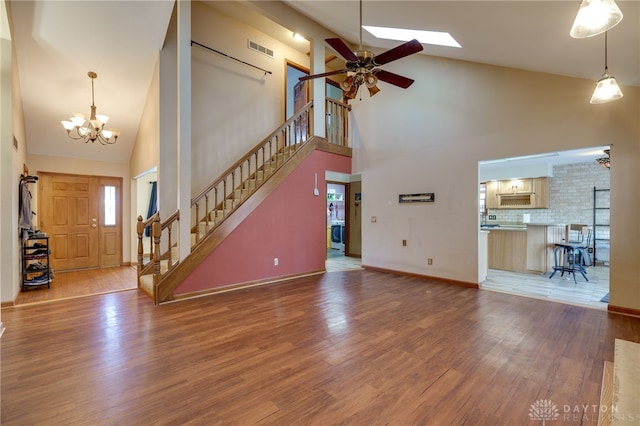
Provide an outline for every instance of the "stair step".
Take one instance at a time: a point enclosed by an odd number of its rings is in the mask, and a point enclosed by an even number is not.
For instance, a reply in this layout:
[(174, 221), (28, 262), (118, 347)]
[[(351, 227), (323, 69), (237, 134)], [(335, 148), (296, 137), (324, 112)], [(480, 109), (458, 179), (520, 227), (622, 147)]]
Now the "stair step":
[(247, 189), (236, 189), (234, 192), (234, 200), (239, 201), (245, 200), (249, 195), (250, 193), (251, 192)]
[(598, 423), (596, 424), (599, 426), (611, 426), (611, 413), (613, 390), (613, 375), (614, 363), (605, 360), (601, 388)]
[(209, 216), (209, 220), (215, 224), (222, 220), (224, 217), (224, 211), (222, 210), (215, 210), (210, 212)]
[(152, 296), (153, 294), (153, 276), (152, 274), (148, 274), (146, 275), (142, 275), (139, 277), (140, 283), (140, 288), (144, 291), (149, 295)]
[(254, 190), (256, 187), (257, 183), (257, 179), (249, 179), (244, 182), (244, 188), (248, 190)]
[(207, 234), (206, 233), (207, 231), (214, 227), (214, 223), (212, 221), (208, 222), (202, 221), (198, 223), (198, 230), (201, 235)]
[(619, 339), (615, 339), (615, 344), (613, 374), (613, 383), (612, 406), (616, 408), (616, 412), (613, 413), (612, 426), (623, 425), (628, 425), (629, 416), (638, 413), (638, 402), (640, 399), (640, 361), (640, 343), (636, 343)]

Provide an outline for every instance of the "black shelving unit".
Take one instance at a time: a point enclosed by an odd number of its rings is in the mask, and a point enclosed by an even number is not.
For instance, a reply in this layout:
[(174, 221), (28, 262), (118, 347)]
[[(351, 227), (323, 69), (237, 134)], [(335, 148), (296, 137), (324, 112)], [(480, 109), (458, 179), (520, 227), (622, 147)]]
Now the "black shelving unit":
[[(593, 191), (593, 248), (592, 246), (594, 263), (608, 263), (610, 259), (603, 259), (598, 256), (597, 252), (598, 242), (608, 244), (609, 246), (610, 238), (604, 238), (598, 237), (604, 229), (610, 229), (610, 188), (598, 188), (594, 186)], [(609, 232), (606, 233), (610, 236)]]
[(49, 237), (44, 234), (32, 234), (23, 242), (22, 251), (22, 291), (26, 291), (27, 289), (46, 285), (48, 289), (53, 278), (52, 270), (50, 266), (50, 260)]

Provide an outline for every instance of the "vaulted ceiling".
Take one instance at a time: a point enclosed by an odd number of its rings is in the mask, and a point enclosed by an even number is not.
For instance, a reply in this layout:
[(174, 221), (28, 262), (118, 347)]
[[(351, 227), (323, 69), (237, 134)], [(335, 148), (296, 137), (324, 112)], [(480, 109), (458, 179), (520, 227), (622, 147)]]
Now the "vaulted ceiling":
[[(137, 1), (20, 1), (10, 1), (10, 10), (16, 47), (29, 153), (128, 163), (149, 87), (157, 54), (162, 45), (174, 2), (161, 0)], [(376, 1), (365, 0), (363, 4), (363, 24), (450, 32), (463, 47), (458, 49), (424, 45), (423, 54), (595, 80), (602, 74), (604, 66), (604, 40), (602, 36), (585, 39), (572, 39), (568, 33), (579, 5), (577, 1)], [(609, 68), (622, 87), (640, 85), (640, 1), (617, 1), (626, 18), (609, 33)], [(89, 113), (91, 83), (87, 75), (89, 70), (97, 72), (95, 95), (98, 112), (111, 116), (110, 126), (121, 129), (122, 134), (117, 144), (108, 147), (72, 142), (59, 123), (75, 112)], [(289, 0), (284, 3), (323, 25), (357, 47), (359, 37), (358, 1), (329, 1)], [(247, 11), (236, 15), (256, 23), (255, 10), (245, 2), (208, 2), (213, 7)], [(365, 46), (384, 49), (399, 45), (397, 41), (379, 40), (363, 31)], [(279, 31), (274, 37), (288, 37), (289, 31)]]

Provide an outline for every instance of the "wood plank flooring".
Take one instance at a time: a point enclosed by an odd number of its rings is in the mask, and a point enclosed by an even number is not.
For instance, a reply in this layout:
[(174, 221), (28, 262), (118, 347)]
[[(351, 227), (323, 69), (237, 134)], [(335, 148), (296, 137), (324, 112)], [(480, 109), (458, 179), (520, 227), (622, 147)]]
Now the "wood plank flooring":
[[(148, 298), (137, 290), (2, 309), (2, 317), (6, 330), (1, 340), (2, 425), (112, 425), (317, 424), (532, 425), (530, 406), (540, 399), (551, 400), (561, 412), (556, 424), (592, 424), (592, 406), (598, 404), (604, 361), (614, 361), (614, 338), (640, 342), (640, 319), (580, 307), (363, 270), (321, 274), (277, 284), (223, 293), (154, 307)], [(563, 406), (571, 407), (570, 419), (563, 412)], [(587, 407), (575, 414), (574, 406)]]
[(45, 286), (30, 288), (19, 293), (14, 303), (19, 305), (52, 301), (120, 291), (133, 289), (137, 288), (137, 274), (135, 268), (128, 266), (64, 272), (56, 272), (49, 289)]

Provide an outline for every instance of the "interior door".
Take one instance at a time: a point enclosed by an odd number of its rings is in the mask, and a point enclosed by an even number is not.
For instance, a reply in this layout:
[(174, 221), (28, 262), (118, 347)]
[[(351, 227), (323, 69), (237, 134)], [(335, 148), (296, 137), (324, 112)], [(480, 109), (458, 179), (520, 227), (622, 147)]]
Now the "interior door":
[(39, 228), (50, 235), (51, 264), (54, 269), (63, 270), (90, 268), (95, 268), (99, 267), (98, 248), (98, 233), (97, 224), (99, 211), (98, 192), (98, 178), (89, 176), (44, 173), (40, 173), (41, 184), (38, 198), (39, 202)]

